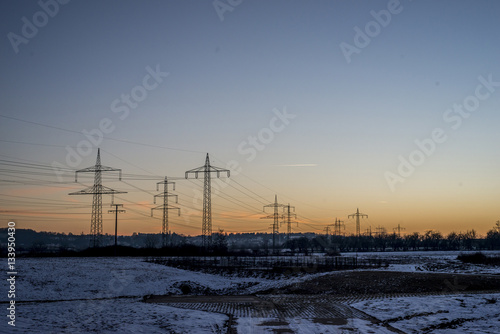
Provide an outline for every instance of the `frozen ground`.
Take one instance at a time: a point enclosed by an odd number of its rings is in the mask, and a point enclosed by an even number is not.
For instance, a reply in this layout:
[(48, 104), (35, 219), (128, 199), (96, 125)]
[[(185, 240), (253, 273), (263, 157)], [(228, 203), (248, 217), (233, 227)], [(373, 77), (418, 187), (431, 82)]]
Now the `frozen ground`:
[(193, 310), (184, 310), (168, 306), (147, 304), (136, 298), (129, 299), (89, 300), (83, 301), (79, 300), (62, 302), (19, 304), (18, 308), (16, 328), (14, 329), (2, 324), (0, 333), (121, 333), (125, 334), (142, 333), (152, 334), (161, 333), (225, 333), (224, 324), (228, 319), (226, 315)]
[[(194, 294), (214, 293), (244, 294), (301, 281), (328, 273), (315, 274), (278, 280), (250, 277), (226, 277), (182, 270), (145, 262), (140, 258), (19, 258), (16, 263), (18, 275), (16, 283), (16, 328), (9, 327), (5, 318), (0, 325), (0, 333), (207, 333), (226, 333), (229, 325), (240, 333), (391, 333), (384, 325), (365, 318), (329, 319), (319, 319), (307, 316), (262, 317), (240, 316), (230, 320), (228, 315), (215, 312), (204, 311), (195, 305), (190, 309), (169, 306), (162, 304), (147, 304), (142, 302), (142, 297), (147, 295), (180, 294), (182, 284), (188, 282)], [(500, 294), (470, 295), (459, 295), (353, 300), (345, 302), (366, 313), (408, 333), (419, 333), (427, 331), (434, 333), (451, 333), (455, 324), (460, 332), (481, 333), (496, 333), (500, 325)], [(359, 253), (358, 257), (384, 257), (390, 261), (390, 269), (410, 271), (421, 270), (459, 272), (499, 273), (498, 268), (490, 269), (479, 266), (460, 267), (455, 261), (457, 253), (420, 252), (416, 253)], [(1, 293), (0, 301), (6, 307), (7, 293)], [(8, 291), (6, 279), (0, 285), (1, 291)]]
[[(326, 274), (326, 273), (311, 274), (303, 276), (277, 280), (252, 277), (222, 276), (189, 271), (146, 262), (141, 258), (18, 258), (16, 264), (18, 275), (16, 282), (18, 289), (15, 297), (20, 301), (59, 300), (68, 300), (82, 298), (107, 298), (123, 296), (135, 296), (140, 297), (151, 294), (180, 294), (180, 285), (185, 282), (197, 288), (192, 292), (196, 294), (245, 293), (251, 293), (256, 291), (301, 281), (309, 278)], [(1, 294), (0, 301), (7, 301), (7, 294)]]
[[(90, 332), (141, 333), (214, 333), (223, 332), (224, 322), (229, 319), (226, 315), (192, 310), (188, 311), (167, 306), (146, 304), (140, 301), (145, 295), (181, 294), (180, 286), (185, 283), (191, 287), (194, 294), (248, 293), (262, 289), (285, 285), (325, 273), (278, 280), (258, 278), (226, 277), (195, 272), (144, 262), (144, 258), (18, 258), (16, 264), (18, 275), (16, 281), (16, 299), (17, 310), (16, 331), (22, 333), (86, 333)], [(0, 333), (9, 333), (14, 331), (4, 322), (0, 327)], [(2, 280), (1, 291), (8, 291), (7, 280)], [(8, 302), (7, 293), (1, 293), (0, 302)]]
[[(180, 293), (178, 285), (183, 282), (196, 282), (200, 284), (206, 289), (216, 292), (233, 288), (240, 288), (244, 285), (253, 285), (263, 280), (253, 279), (229, 278), (178, 269), (144, 262), (144, 258), (19, 258), (17, 262), (18, 274), (17, 283), (18, 287), (17, 300), (23, 301), (44, 300), (65, 300), (81, 298), (105, 298), (121, 296), (142, 296), (150, 294), (159, 294)], [(3, 300), (7, 297), (2, 294)]]

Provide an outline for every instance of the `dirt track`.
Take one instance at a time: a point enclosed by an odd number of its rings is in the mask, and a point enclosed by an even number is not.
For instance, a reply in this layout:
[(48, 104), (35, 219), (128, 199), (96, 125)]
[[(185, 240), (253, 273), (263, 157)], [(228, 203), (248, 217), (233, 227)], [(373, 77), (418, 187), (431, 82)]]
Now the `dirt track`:
[(354, 302), (368, 299), (392, 297), (406, 297), (423, 295), (486, 292), (500, 291), (500, 276), (486, 275), (472, 275), (367, 271), (349, 271), (330, 274), (299, 283), (271, 290), (261, 291), (256, 295), (216, 296), (148, 296), (143, 302), (167, 304), (174, 307), (227, 314), (230, 318), (227, 327), (227, 333), (237, 333), (232, 323), (239, 318), (251, 318), (276, 319), (262, 322), (259, 326), (273, 327), (273, 333), (294, 333), (289, 326), (291, 319), (310, 319), (314, 322), (324, 325), (341, 326), (347, 332), (355, 332), (355, 328), (345, 327), (348, 319), (360, 319), (371, 323), (375, 332), (394, 333), (404, 333), (385, 322), (381, 321), (351, 306)]
[[(310, 295), (260, 295), (258, 296), (150, 296), (143, 301), (147, 303), (157, 303), (185, 309), (192, 309), (210, 312), (227, 314), (230, 318), (230, 323), (239, 318), (259, 318), (264, 320), (257, 326), (272, 327), (274, 333), (296, 333), (288, 327), (290, 319), (310, 319), (314, 322), (326, 326), (343, 326), (348, 324), (348, 319), (362, 319), (372, 324), (377, 328), (383, 328), (392, 333), (403, 333), (403, 332), (347, 304), (352, 300), (332, 296)], [(237, 333), (236, 329), (228, 323), (227, 333)], [(349, 332), (356, 332), (354, 328), (342, 327)]]

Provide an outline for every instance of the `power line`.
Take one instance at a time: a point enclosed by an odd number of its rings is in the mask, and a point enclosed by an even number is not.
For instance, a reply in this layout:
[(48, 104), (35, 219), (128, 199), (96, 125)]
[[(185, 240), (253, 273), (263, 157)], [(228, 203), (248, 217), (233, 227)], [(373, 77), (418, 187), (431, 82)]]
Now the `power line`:
[[(0, 139), (1, 142), (13, 143), (18, 144), (31, 145), (36, 146), (53, 147), (64, 148), (68, 146), (60, 145), (50, 144), (34, 143), (22, 142), (18, 141), (6, 140)], [(75, 147), (70, 147), (75, 149), (77, 148)]]
[[(196, 153), (203, 153), (205, 152), (176, 148), (168, 147), (157, 145), (144, 143), (122, 139), (115, 138), (107, 136), (103, 136), (103, 138), (114, 141), (119, 142), (143, 146), (172, 150), (185, 152)], [(40, 126), (67, 132), (70, 133), (75, 133), (81, 135), (83, 134), (80, 131), (54, 126), (37, 122), (29, 121), (13, 117), (0, 114), (0, 118), (1, 117), (21, 122), (28, 123), (34, 125)]]
[[(60, 182), (45, 180), (44, 177), (54, 175), (48, 171), (54, 171), (52, 166), (34, 161), (28, 161), (22, 162), (11, 158), (9, 159), (0, 159), (0, 164), (10, 168), (0, 169), (0, 175), (5, 174), (13, 178), (9, 180), (5, 179), (0, 180), (2, 182), (8, 182), (25, 185), (50, 185), (57, 188), (56, 184), (62, 185), (71, 183), (64, 181)], [(153, 175), (126, 173), (122, 173), (122, 181), (132, 188), (139, 192), (144, 192), (151, 195), (152, 193), (124, 180), (133, 181), (138, 181), (157, 180), (154, 174), (143, 168), (111, 154), (120, 160), (130, 164), (137, 168), (141, 168), (145, 172)], [(229, 218), (231, 219), (244, 219), (260, 212), (261, 211), (247, 201), (238, 199), (238, 197), (228, 195), (221, 192), (220, 197), (226, 201), (244, 208), (248, 209), (249, 215), (245, 216), (240, 215)], [(241, 183), (236, 179), (231, 179), (235, 182), (225, 182), (222, 187), (227, 185), (231, 188), (252, 200), (258, 203), (266, 203), (262, 201), (263, 197), (256, 192)], [(180, 205), (200, 213), (199, 208), (195, 208), (183, 200)], [(234, 207), (214, 203), (213, 206), (233, 210)], [(298, 216), (304, 219), (314, 222), (314, 220), (304, 216)], [(312, 223), (305, 226), (310, 226), (319, 231)], [(113, 180), (110, 178), (102, 177), (103, 180)], [(74, 172), (74, 169), (67, 168), (66, 170)], [(189, 181), (193, 184), (199, 185), (190, 179)], [(322, 228), (324, 225), (317, 224)], [(252, 179), (253, 182), (259, 183)], [(27, 177), (34, 176), (35, 178)], [(186, 198), (191, 196), (186, 195)]]

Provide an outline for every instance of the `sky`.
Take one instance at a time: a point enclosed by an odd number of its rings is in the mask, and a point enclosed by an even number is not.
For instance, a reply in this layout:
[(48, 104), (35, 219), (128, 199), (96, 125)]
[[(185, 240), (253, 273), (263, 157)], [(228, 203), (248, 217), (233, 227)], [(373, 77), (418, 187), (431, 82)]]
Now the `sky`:
[[(117, 172), (104, 173), (103, 185), (126, 193), (113, 198), (128, 212), (119, 215), (119, 234), (161, 232), (161, 211), (151, 217), (157, 186), (166, 176), (176, 182), (170, 204), (180, 208), (180, 216), (170, 209), (169, 230), (192, 236), (201, 234), (203, 179), (185, 180), (185, 172), (204, 165), (207, 152), (213, 166), (232, 170), (230, 177), (212, 178), (212, 222), (214, 231), (239, 232), (271, 232), (268, 207), (277, 194), (279, 204), (294, 206), (297, 217), (293, 232), (321, 232), (337, 218), (345, 221), (345, 234), (355, 233), (354, 219), (347, 217), (358, 209), (369, 216), (361, 221), (361, 230), (402, 226), (405, 234), (433, 229), (446, 233), (473, 229), (483, 236), (500, 218), (500, 156), (498, 152), (500, 111), (500, 66), (499, 3), (495, 1), (257, 1), (241, 0), (193, 1), (85, 1), (1, 1), (0, 5), (0, 91), (0, 221), (14, 220), (18, 227), (53, 232), (89, 233), (92, 197), (67, 195), (93, 185), (93, 173), (80, 173), (75, 184), (75, 171), (94, 166), (99, 146), (103, 165), (123, 170), (121, 182)], [(103, 232), (114, 234), (114, 216), (108, 213), (112, 197), (103, 195)]]

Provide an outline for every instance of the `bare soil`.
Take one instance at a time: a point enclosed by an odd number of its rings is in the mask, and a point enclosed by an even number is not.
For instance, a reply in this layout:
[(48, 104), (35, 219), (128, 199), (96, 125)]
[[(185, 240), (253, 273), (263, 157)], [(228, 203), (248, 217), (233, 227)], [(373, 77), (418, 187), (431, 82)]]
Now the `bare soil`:
[(399, 294), (438, 293), (445, 293), (479, 291), (500, 291), (500, 276), (490, 275), (451, 274), (445, 273), (412, 273), (385, 271), (352, 271), (335, 273), (319, 277), (303, 282), (294, 284), (279, 288), (262, 291), (258, 294), (323, 294), (343, 296), (350, 295), (385, 294)]

